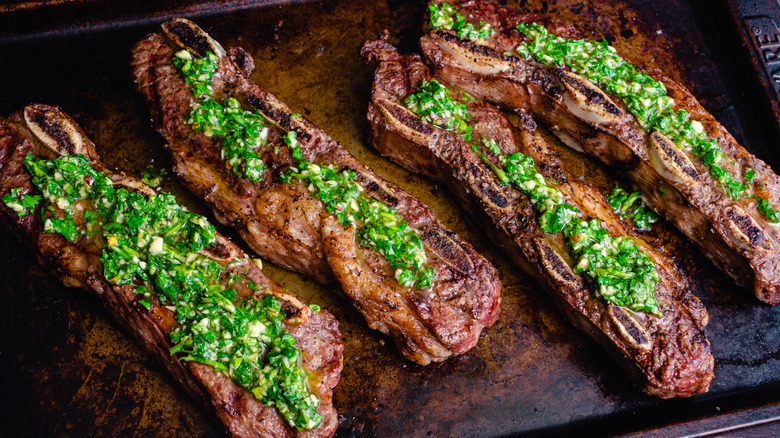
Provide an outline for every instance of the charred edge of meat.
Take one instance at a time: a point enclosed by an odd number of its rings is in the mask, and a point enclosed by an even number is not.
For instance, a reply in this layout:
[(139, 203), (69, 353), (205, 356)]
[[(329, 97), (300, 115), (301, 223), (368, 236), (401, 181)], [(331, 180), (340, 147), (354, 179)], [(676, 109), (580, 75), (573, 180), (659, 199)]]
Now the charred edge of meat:
[(34, 135), (47, 147), (58, 154), (66, 156), (81, 153), (86, 155), (86, 149), (84, 139), (80, 131), (73, 121), (56, 108), (45, 105), (36, 104), (25, 107), (24, 112), (24, 119), (27, 126)]
[(522, 127), (531, 134), (535, 134), (537, 127), (536, 121), (532, 117), (526, 113), (521, 112), (517, 114)]
[(160, 25), (165, 35), (181, 47), (189, 50), (199, 57), (205, 56), (207, 52), (211, 51), (220, 58), (224, 57), (226, 53), (222, 46), (198, 26), (189, 20), (181, 18), (174, 18)]
[(650, 350), (652, 346), (651, 336), (642, 326), (630, 312), (624, 308), (618, 306), (610, 305), (608, 308), (608, 313), (615, 324), (624, 340), (628, 342), (632, 347), (645, 352)]
[(754, 249), (760, 247), (768, 250), (768, 244), (767, 239), (760, 225), (741, 208), (737, 206), (732, 206), (725, 211), (732, 234), (741, 242), (744, 249)]
[(468, 175), (474, 179), (476, 188), (478, 197), (483, 203), (487, 203), (486, 207), (500, 211), (506, 211), (510, 205), (509, 199), (506, 196), (503, 191), (495, 182), (493, 178), (485, 177), (483, 170), (471, 162), (467, 162), (467, 169)]
[(455, 233), (446, 233), (439, 229), (434, 227), (427, 227), (422, 234), (422, 239), (438, 257), (454, 269), (464, 275), (469, 276), (475, 271), (475, 265), (467, 253), (460, 244), (454, 240), (450, 234)]
[(661, 175), (667, 177), (670, 181), (678, 183), (695, 183), (700, 181), (699, 175), (694, 166), (683, 150), (676, 146), (672, 141), (662, 134), (656, 131), (649, 136), (648, 143), (648, 153), (651, 164)]
[(250, 76), (252, 71), (254, 71), (255, 67), (254, 61), (251, 55), (248, 54), (243, 48), (239, 47), (232, 47), (228, 49), (228, 53), (230, 58), (239, 68), (245, 76)]

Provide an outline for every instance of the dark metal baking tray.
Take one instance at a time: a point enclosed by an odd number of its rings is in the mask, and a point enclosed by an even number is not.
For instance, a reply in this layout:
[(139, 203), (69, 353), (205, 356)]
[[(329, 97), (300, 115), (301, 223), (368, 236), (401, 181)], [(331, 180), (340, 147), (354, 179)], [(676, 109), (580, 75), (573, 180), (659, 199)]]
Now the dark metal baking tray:
[[(213, 2), (212, 14), (198, 16), (197, 22), (225, 45), (242, 45), (256, 60), (255, 80), (331, 134), (362, 161), (430, 205), (442, 220), (490, 259), (500, 270), (504, 287), (501, 319), (470, 353), (424, 368), (403, 360), (389, 340), (369, 329), (333, 287), (317, 285), (301, 276), (267, 265), (265, 273), (334, 313), (340, 322), (345, 344), (345, 368), (335, 395), (342, 437), (491, 437), (524, 435), (559, 435), (585, 431), (590, 435), (634, 434), (651, 436), (690, 435), (764, 424), (780, 416), (780, 310), (763, 304), (718, 271), (694, 247), (663, 223), (648, 238), (667, 249), (692, 276), (694, 291), (711, 311), (708, 333), (716, 360), (716, 376), (709, 393), (694, 398), (663, 401), (646, 396), (633, 388), (616, 362), (600, 347), (568, 325), (533, 281), (514, 267), (448, 193), (384, 160), (365, 145), (363, 136), (372, 68), (357, 57), (360, 44), (387, 29), (403, 50), (415, 50), (424, 4), (407, 0), (333, 1), (246, 8), (224, 12)], [(222, 432), (108, 317), (97, 300), (80, 290), (66, 289), (37, 266), (5, 230), (0, 233), (0, 436), (80, 437), (85, 436), (222, 436)], [(64, 20), (68, 5), (62, 2), (41, 26), (0, 41), (1, 114), (7, 114), (32, 101), (56, 104), (75, 117), (96, 144), (107, 166), (140, 176), (146, 165), (169, 166), (160, 137), (151, 129), (148, 114), (130, 79), (129, 52), (133, 43), (155, 28), (152, 22), (181, 11), (163, 4), (145, 11), (148, 21), (126, 12), (105, 18), (113, 25), (102, 26), (98, 16), (72, 33)], [(777, 125), (727, 3), (701, 0), (611, 1), (518, 1), (525, 10), (545, 12), (574, 22), (590, 36), (606, 38), (638, 63), (653, 65), (689, 87), (741, 142), (779, 170)], [(606, 190), (615, 182), (599, 165), (572, 152), (564, 152), (568, 166)], [(171, 177), (163, 186), (196, 211), (211, 215)]]

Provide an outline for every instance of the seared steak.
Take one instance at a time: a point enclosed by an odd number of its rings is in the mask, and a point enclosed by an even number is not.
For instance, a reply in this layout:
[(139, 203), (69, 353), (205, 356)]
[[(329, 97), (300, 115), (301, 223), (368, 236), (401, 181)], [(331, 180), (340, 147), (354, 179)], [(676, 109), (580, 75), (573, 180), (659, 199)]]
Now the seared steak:
[[(703, 249), (707, 256), (741, 285), (753, 287), (755, 296), (771, 305), (780, 301), (780, 178), (762, 161), (746, 151), (696, 100), (683, 86), (661, 75), (646, 75), (600, 44), (589, 42), (591, 49), (611, 65), (593, 65), (583, 57), (569, 59), (585, 47), (581, 34), (570, 24), (538, 14), (526, 14), (490, 1), (450, 1), (468, 24), (482, 22), (495, 31), (483, 39), (460, 38), (455, 31), (437, 26), (420, 40), (424, 55), (438, 76), (478, 97), (513, 110), (530, 113), (545, 123), (567, 145), (597, 158), (620, 171), (643, 191), (645, 201)], [(544, 51), (553, 46), (564, 47), (551, 55)], [(627, 80), (615, 80), (620, 74)]]
[[(336, 280), (371, 327), (391, 336), (403, 355), (422, 366), (466, 351), (475, 345), (482, 329), (490, 326), (498, 319), (501, 287), (495, 268), (469, 245), (445, 227), (425, 205), (364, 167), (331, 137), (251, 81), (252, 58), (238, 47), (226, 51), (192, 22), (176, 18), (164, 24), (162, 32), (150, 35), (138, 43), (133, 50), (133, 65), (136, 84), (148, 102), (155, 128), (163, 135), (174, 160), (176, 175), (211, 206), (217, 219), (236, 228), (254, 251), (282, 266), (308, 275), (323, 283)], [(261, 157), (263, 165), (255, 178), (239, 176), (224, 156), (227, 139), (198, 130), (188, 121), (197, 98), (174, 64), (175, 55), (205, 60), (213, 52), (219, 65), (208, 83), (214, 101), (225, 103), (235, 98), (242, 109), (255, 111), (268, 124), (264, 143), (250, 150)], [(384, 254), (363, 244), (365, 225), (344, 217), (346, 210), (325, 201), (321, 186), (288, 176), (303, 169), (332, 169), (335, 175), (348, 175), (344, 185), (362, 193), (359, 203), (389, 210), (389, 217), (395, 215), (411, 241), (421, 242), (426, 271), (432, 273), (431, 284), (404, 285)]]
[[(281, 329), (293, 337), (301, 353), (299, 364), (306, 375), (309, 392), (319, 400), (318, 413), (323, 417), (318, 426), (309, 431), (292, 428), (273, 405), (266, 406), (248, 390), (214, 367), (173, 353), (171, 334), (181, 327), (175, 311), (183, 304), (170, 301), (161, 301), (159, 293), (151, 296), (145, 288), (152, 286), (136, 277), (128, 284), (105, 278), (104, 261), (112, 241), (90, 227), (87, 212), (97, 209), (95, 202), (83, 197), (76, 202), (74, 219), (80, 231), (72, 240), (57, 232), (47, 232), (44, 228), (45, 221), (63, 216), (68, 203), (62, 197), (55, 204), (44, 200), (33, 211), (18, 213), (13, 200), (41, 194), (24, 164), (38, 158), (48, 160), (66, 156), (78, 158), (82, 154), (92, 169), (110, 178), (113, 188), (140, 194), (147, 199), (158, 196), (153, 190), (134, 178), (105, 170), (101, 165), (93, 145), (74, 122), (57, 108), (41, 105), (32, 105), (0, 122), (0, 195), (5, 199), (0, 205), (0, 218), (34, 253), (42, 265), (69, 287), (80, 287), (93, 291), (120, 325), (135, 337), (142, 349), (155, 358), (189, 394), (201, 402), (210, 414), (216, 416), (235, 437), (327, 437), (333, 434), (338, 425), (337, 414), (332, 403), (332, 390), (340, 379), (343, 346), (337, 320), (325, 310), (313, 311), (280, 285), (265, 277), (256, 264), (234, 244), (218, 234), (215, 242), (199, 252), (207, 260), (212, 260), (224, 270), (219, 282), (220, 288), (235, 288), (235, 306), (243, 306), (242, 302), (256, 302), (270, 295), (278, 299), (285, 316)], [(91, 186), (96, 180), (84, 177)], [(105, 222), (104, 226), (115, 226), (117, 223)], [(248, 287), (235, 286), (236, 280)]]
[[(556, 304), (572, 323), (605, 346), (620, 362), (634, 382), (647, 393), (664, 398), (697, 394), (707, 391), (713, 375), (713, 358), (704, 331), (708, 316), (701, 302), (688, 291), (686, 278), (671, 260), (625, 228), (601, 193), (569, 175), (554, 152), (542, 138), (530, 116), (521, 114), (516, 130), (498, 109), (484, 102), (466, 100), (472, 141), (467, 141), (460, 133), (427, 123), (407, 108), (408, 98), (423, 82), (436, 79), (417, 55), (399, 55), (394, 47), (382, 40), (365, 43), (361, 52), (365, 58), (378, 60), (368, 113), (371, 144), (383, 154), (410, 170), (447, 185), (478, 220), (488, 225), (486, 230), (494, 242), (504, 250), (520, 268), (529, 273), (548, 291)], [(546, 233), (540, 225), (541, 217), (528, 195), (512, 185), (503, 184), (498, 172), (495, 154), (481, 155), (477, 145), (482, 137), (495, 142), (502, 154), (522, 153), (532, 158), (538, 171), (550, 185), (561, 192), (565, 203), (578, 209), (584, 219), (597, 219), (611, 236), (629, 236), (640, 250), (649, 256), (659, 275), (653, 294), (659, 305), (661, 315), (610, 304), (598, 295), (582, 274), (571, 248), (566, 244), (562, 233)], [(452, 95), (459, 95), (460, 91), (450, 90)]]

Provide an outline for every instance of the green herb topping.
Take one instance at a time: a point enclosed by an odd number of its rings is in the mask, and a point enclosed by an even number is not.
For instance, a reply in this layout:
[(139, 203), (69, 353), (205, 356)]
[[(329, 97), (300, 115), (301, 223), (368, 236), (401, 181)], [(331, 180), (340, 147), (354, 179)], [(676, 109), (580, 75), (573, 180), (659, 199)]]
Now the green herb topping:
[[(311, 193), (324, 202), (326, 210), (333, 213), (342, 225), (359, 224), (357, 233), (361, 246), (378, 251), (388, 260), (398, 282), (406, 287), (431, 288), (435, 271), (425, 267), (427, 257), (417, 232), (392, 209), (364, 194), (361, 186), (355, 180), (355, 173), (348, 170), (339, 171), (332, 165), (321, 166), (303, 159), (295, 131), (288, 131), (283, 140), (290, 149), (295, 165), (292, 170), (279, 176), (283, 182), (290, 182), (293, 178), (303, 180)], [(260, 112), (254, 113), (243, 110), (237, 99), (229, 98), (221, 105), (212, 98), (211, 78), (218, 65), (218, 58), (210, 53), (201, 58), (195, 58), (184, 49), (175, 55), (174, 64), (198, 97), (198, 101), (191, 110), (189, 123), (197, 130), (223, 139), (223, 158), (232, 169), (245, 169), (238, 175), (255, 182), (260, 180), (265, 166), (260, 156), (246, 145), (264, 145), (268, 135), (268, 128), (264, 126)], [(291, 119), (301, 115), (296, 113), (291, 115)]]
[(222, 139), (222, 158), (233, 172), (240, 177), (256, 182), (260, 181), (265, 165), (257, 149), (266, 144), (269, 131), (265, 125), (260, 112), (251, 113), (242, 109), (240, 103), (234, 98), (227, 98), (221, 104), (212, 97), (211, 79), (219, 64), (219, 58), (211, 52), (200, 58), (193, 58), (189, 51), (183, 50), (176, 53), (173, 59), (173, 64), (191, 87), (196, 98), (191, 107), (188, 121), (196, 132), (202, 132), (209, 137), (216, 136)]
[(755, 170), (749, 167), (742, 173), (744, 178), (747, 183), (751, 183), (755, 180), (756, 174)]
[[(641, 72), (617, 54), (614, 48), (605, 41), (573, 40), (549, 34), (543, 26), (537, 23), (520, 23), (516, 28), (530, 39), (529, 43), (518, 46), (517, 51), (526, 58), (532, 56), (539, 62), (550, 65), (567, 66), (621, 100), (624, 106), (631, 112), (646, 131), (657, 131), (665, 135), (677, 145), (700, 159), (714, 179), (721, 184), (732, 198), (740, 199), (748, 187), (721, 165), (725, 156), (718, 141), (708, 137), (701, 123), (692, 119), (688, 111), (675, 109), (676, 103), (667, 93), (666, 87), (660, 82)], [(749, 184), (756, 174), (745, 171), (744, 180)]]
[(753, 197), (757, 204), (757, 208), (760, 213), (770, 221), (775, 223), (780, 222), (780, 212), (772, 207), (771, 203), (766, 199), (756, 196)]
[(10, 193), (3, 196), (2, 200), (7, 206), (17, 212), (19, 216), (23, 216), (29, 214), (41, 200), (41, 197), (37, 195), (21, 195), (22, 188), (15, 188), (10, 191)]
[(406, 97), (404, 102), (407, 108), (422, 118), (423, 121), (435, 124), (455, 131), (464, 136), (467, 141), (471, 141), (471, 132), (472, 128), (468, 123), (470, 115), (465, 104), (459, 103), (452, 99), (448, 89), (436, 80), (430, 80), (424, 79), (417, 92)]
[(362, 246), (379, 251), (390, 263), (391, 268), (395, 269), (394, 276), (399, 283), (407, 287), (424, 288), (431, 287), (435, 272), (430, 268), (425, 268), (427, 257), (419, 236), (393, 209), (365, 194), (362, 186), (355, 182), (355, 173), (348, 169), (339, 170), (332, 165), (321, 166), (303, 159), (297, 139), (295, 131), (289, 131), (284, 140), (291, 149), (293, 157), (299, 160), (296, 167), (281, 176), (286, 183), (292, 179), (302, 180), (311, 192), (324, 203), (327, 211), (334, 213), (341, 224), (347, 226), (356, 224), (359, 242)]
[(479, 22), (479, 28), (475, 28), (473, 24), (465, 22), (465, 18), (448, 3), (442, 3), (439, 8), (435, 4), (428, 5), (429, 19), (430, 26), (434, 29), (439, 29), (454, 30), (459, 38), (476, 39), (486, 39), (495, 33), (489, 24), (483, 22)]
[(48, 205), (42, 211), (45, 231), (59, 233), (72, 242), (83, 235), (100, 236), (104, 244), (102, 259), (105, 278), (115, 285), (135, 285), (139, 306), (150, 310), (153, 306), (152, 295), (173, 312), (180, 325), (169, 334), (172, 342), (171, 354), (180, 354), (180, 360), (195, 361), (210, 365), (250, 391), (266, 405), (274, 405), (291, 426), (301, 429), (312, 429), (322, 421), (316, 410), (320, 402), (308, 389), (305, 373), (299, 365), (300, 352), (293, 337), (283, 330), (281, 304), (272, 294), (258, 299), (236, 299), (236, 287), (258, 291), (258, 286), (227, 273), (227, 269), (198, 252), (217, 241), (215, 230), (203, 217), (191, 213), (177, 203), (172, 195), (164, 193), (148, 197), (115, 185), (109, 177), (92, 169), (84, 155), (67, 156), (51, 160), (35, 159), (30, 153), (23, 164)]
[[(499, 146), (494, 140), (483, 137), (481, 145), (472, 144), (472, 149), (491, 167), (502, 185), (511, 184), (526, 195), (539, 213), (540, 228), (546, 233), (554, 234), (562, 232), (576, 261), (575, 271), (584, 275), (594, 289), (595, 295), (612, 304), (650, 313), (660, 315), (659, 305), (654, 296), (655, 287), (659, 279), (658, 272), (648, 255), (640, 251), (633, 240), (624, 236), (613, 238), (603, 228), (599, 220), (581, 221), (579, 209), (565, 203), (561, 192), (548, 184), (547, 180), (536, 169), (532, 157), (521, 153), (503, 154)], [(432, 119), (431, 123), (447, 129), (457, 125), (450, 120)], [(461, 120), (469, 120), (470, 115), (464, 104), (462, 114), (458, 116)], [(436, 91), (449, 97), (449, 92), (442, 84), (436, 84), (446, 91)], [(484, 150), (493, 155), (495, 162), (488, 157)], [(408, 108), (419, 115), (414, 108)]]
[(636, 228), (643, 230), (650, 229), (651, 224), (655, 223), (660, 217), (647, 206), (642, 199), (640, 191), (636, 191), (630, 194), (617, 184), (607, 198), (614, 212), (617, 214), (630, 218)]
[(511, 184), (528, 196), (539, 215), (540, 228), (547, 233), (563, 233), (576, 261), (575, 271), (584, 275), (594, 288), (595, 294), (610, 303), (638, 311), (660, 314), (660, 310), (654, 295), (655, 287), (659, 279), (657, 271), (649, 256), (639, 250), (635, 242), (626, 236), (612, 237), (603, 228), (599, 220), (584, 221), (579, 219), (580, 211), (564, 202), (561, 192), (549, 186), (545, 178), (536, 171), (534, 161), (530, 156), (520, 153), (502, 154), (496, 143), (483, 137), (483, 145), (497, 158), (498, 166), (489, 159), (479, 146), (472, 146), (496, 173), (502, 184)]
[(162, 177), (167, 174), (166, 169), (157, 169), (151, 164), (146, 167), (142, 176), (140, 180), (145, 184), (151, 187), (158, 188), (162, 183)]

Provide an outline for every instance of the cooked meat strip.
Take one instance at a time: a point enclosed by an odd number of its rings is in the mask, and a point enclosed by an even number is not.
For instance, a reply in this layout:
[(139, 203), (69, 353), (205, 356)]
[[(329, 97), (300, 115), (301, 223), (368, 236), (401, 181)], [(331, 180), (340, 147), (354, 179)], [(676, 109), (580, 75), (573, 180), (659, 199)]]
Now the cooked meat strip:
[[(221, 286), (235, 288), (238, 300), (259, 300), (269, 294), (279, 299), (285, 316), (283, 330), (293, 336), (301, 352), (300, 365), (306, 374), (309, 391), (320, 400), (317, 411), (323, 416), (319, 426), (307, 431), (292, 428), (274, 406), (266, 406), (244, 387), (236, 383), (224, 372), (216, 371), (214, 367), (192, 360), (183, 360), (169, 351), (174, 345), (170, 336), (180, 325), (169, 302), (161, 302), (157, 295), (147, 297), (140, 291), (141, 283), (119, 284), (106, 279), (102, 259), (105, 244), (111, 245), (110, 238), (106, 241), (102, 233), (84, 233), (71, 242), (60, 233), (44, 231), (43, 211), (47, 217), (59, 217), (64, 213), (60, 205), (43, 201), (34, 211), (20, 215), (5, 202), (0, 203), (0, 219), (35, 254), (41, 265), (70, 287), (82, 287), (95, 293), (122, 328), (128, 331), (145, 351), (156, 359), (186, 391), (203, 405), (209, 413), (220, 420), (231, 434), (242, 437), (331, 437), (338, 426), (338, 418), (332, 402), (332, 391), (340, 379), (343, 346), (337, 320), (326, 310), (312, 311), (298, 298), (264, 275), (256, 264), (233, 243), (217, 234), (216, 243), (201, 250), (201, 254), (224, 268)], [(109, 171), (102, 167), (93, 145), (72, 119), (55, 107), (35, 104), (0, 121), (0, 196), (4, 197), (19, 189), (14, 196), (41, 195), (24, 165), (27, 156), (48, 160), (78, 154), (85, 156), (93, 169), (106, 175), (113, 181), (113, 186), (149, 197), (157, 193), (133, 177)], [(227, 285), (235, 280), (259, 286), (259, 291)]]
[[(377, 175), (356, 160), (339, 144), (308, 120), (297, 114), (249, 79), (252, 66), (251, 57), (238, 48), (226, 50), (193, 23), (180, 18), (164, 23), (162, 32), (151, 34), (133, 48), (133, 67), (137, 86), (148, 102), (154, 125), (164, 138), (173, 157), (175, 172), (186, 185), (209, 204), (218, 220), (236, 228), (253, 250), (282, 266), (308, 275), (321, 282), (336, 280), (371, 327), (392, 337), (401, 353), (411, 360), (423, 365), (465, 352), (475, 345), (483, 328), (491, 326), (498, 319), (501, 287), (495, 268), (465, 242), (443, 225), (425, 205)], [(315, 164), (317, 169), (332, 168), (340, 175), (351, 171), (365, 201), (382, 208), (391, 207), (421, 243), (427, 260), (424, 268), (433, 270), (432, 285), (418, 288), (401, 285), (386, 257), (361, 243), (359, 224), (345, 222), (316, 194), (314, 186), (286, 176), (304, 161)], [(243, 108), (257, 111), (269, 126), (266, 145), (254, 149), (265, 165), (260, 178), (254, 182), (229, 170), (223, 157), (223, 138), (206, 135), (188, 123), (191, 106), (197, 97), (176, 69), (172, 58), (183, 49), (202, 59), (209, 51), (218, 56), (218, 67), (209, 84), (217, 102), (235, 97)], [(300, 149), (292, 147), (291, 134)]]
[(583, 36), (570, 24), (538, 14), (524, 14), (488, 0), (449, 1), (468, 23), (484, 23), (496, 32), (486, 38), (472, 40), (458, 37), (453, 30), (433, 29), (421, 39), (422, 52), (438, 76), (478, 97), (516, 111), (530, 113), (543, 122), (568, 146), (593, 156), (619, 171), (643, 191), (645, 201), (703, 249), (705, 254), (740, 285), (751, 286), (759, 300), (772, 304), (780, 301), (780, 225), (776, 210), (780, 205), (780, 178), (762, 161), (746, 151), (697, 101), (683, 86), (664, 76), (651, 74), (646, 79), (658, 82), (653, 86), (662, 91), (659, 102), (673, 98), (672, 114), (681, 115), (680, 127), (690, 131), (690, 137), (700, 136), (715, 142), (701, 142), (707, 149), (697, 152), (698, 146), (679, 147), (656, 126), (649, 123), (646, 131), (631, 108), (643, 106), (642, 98), (629, 104), (567, 67), (560, 67), (539, 61), (533, 55), (523, 56), (518, 51), (518, 46), (532, 41), (516, 27), (523, 22), (527, 32), (537, 32), (579, 41)]
[[(377, 61), (368, 113), (371, 144), (381, 153), (410, 170), (447, 185), (479, 222), (486, 224), (486, 230), (494, 242), (504, 250), (520, 268), (529, 273), (547, 290), (557, 306), (573, 323), (607, 348), (618, 360), (635, 383), (647, 393), (663, 398), (694, 395), (707, 391), (713, 375), (713, 358), (704, 331), (709, 316), (701, 303), (689, 290), (687, 278), (670, 259), (624, 227), (599, 191), (569, 175), (554, 152), (542, 139), (531, 116), (520, 114), (517, 131), (497, 108), (476, 100), (467, 103), (472, 142), (467, 142), (461, 134), (425, 122), (406, 107), (405, 100), (426, 80), (436, 79), (417, 55), (399, 55), (393, 46), (382, 40), (365, 43), (361, 52), (365, 58)], [(561, 235), (545, 233), (540, 226), (540, 216), (527, 195), (512, 185), (504, 185), (491, 167), (471, 146), (482, 137), (495, 141), (503, 154), (521, 153), (532, 157), (537, 169), (552, 186), (561, 192), (566, 203), (581, 211), (584, 219), (593, 218), (600, 220), (604, 229), (612, 236), (630, 236), (639, 248), (650, 257), (660, 277), (653, 292), (661, 311), (661, 316), (610, 304), (596, 295), (576, 268), (572, 253)]]

